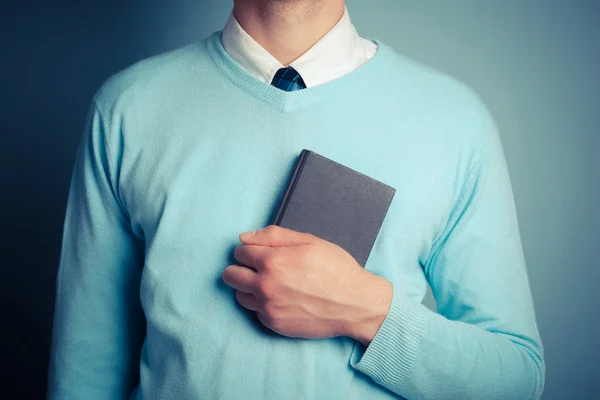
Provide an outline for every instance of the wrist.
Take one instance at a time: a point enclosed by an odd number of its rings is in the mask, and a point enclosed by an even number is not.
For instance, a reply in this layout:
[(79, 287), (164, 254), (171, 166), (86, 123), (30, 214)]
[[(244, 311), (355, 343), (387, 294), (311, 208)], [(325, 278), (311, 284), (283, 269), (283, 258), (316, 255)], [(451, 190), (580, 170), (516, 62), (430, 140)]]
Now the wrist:
[(365, 348), (369, 345), (377, 333), (381, 325), (388, 314), (391, 305), (393, 294), (393, 286), (391, 282), (380, 276), (372, 273), (368, 273), (371, 275), (368, 284), (363, 286), (365, 289), (361, 293), (361, 310), (353, 315), (353, 319), (349, 322), (348, 335), (361, 343)]

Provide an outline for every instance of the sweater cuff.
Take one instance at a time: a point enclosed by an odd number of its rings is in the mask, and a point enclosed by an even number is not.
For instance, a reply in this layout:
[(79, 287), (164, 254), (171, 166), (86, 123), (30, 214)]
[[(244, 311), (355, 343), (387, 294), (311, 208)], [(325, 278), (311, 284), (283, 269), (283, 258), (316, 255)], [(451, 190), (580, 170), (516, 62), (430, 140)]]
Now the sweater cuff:
[(373, 339), (367, 348), (357, 341), (354, 346), (350, 359), (350, 363), (352, 367), (370, 376), (375, 382), (388, 388), (399, 387), (412, 366), (417, 356), (421, 341), (427, 332), (428, 319), (424, 306), (414, 302), (398, 290), (394, 290), (391, 304), (387, 315)]

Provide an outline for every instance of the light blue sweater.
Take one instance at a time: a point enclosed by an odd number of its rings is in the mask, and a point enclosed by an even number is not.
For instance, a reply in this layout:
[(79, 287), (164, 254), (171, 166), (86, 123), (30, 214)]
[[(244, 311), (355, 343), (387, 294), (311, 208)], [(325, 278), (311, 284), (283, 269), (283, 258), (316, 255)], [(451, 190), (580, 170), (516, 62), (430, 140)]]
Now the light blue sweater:
[[(252, 77), (229, 57), (220, 43), (220, 31), (192, 44), (142, 61), (107, 79), (95, 96), (76, 158), (67, 205), (59, 269), (48, 393), (51, 399), (220, 399), (233, 400), (328, 399), (539, 399), (544, 383), (543, 352), (535, 318), (506, 160), (495, 124), (479, 98), (463, 84), (408, 59), (380, 41), (376, 55), (364, 65), (336, 80), (295, 92), (284, 92)], [(238, 263), (232, 255), (240, 233), (269, 225), (302, 148), (316, 152), (392, 186), (397, 190), (365, 268), (393, 282), (393, 300), (388, 314), (368, 348), (349, 337), (301, 339), (279, 335), (261, 325), (254, 313), (237, 304), (233, 289), (221, 280), (225, 267)], [(428, 281), (436, 297), (439, 315), (421, 304)]]

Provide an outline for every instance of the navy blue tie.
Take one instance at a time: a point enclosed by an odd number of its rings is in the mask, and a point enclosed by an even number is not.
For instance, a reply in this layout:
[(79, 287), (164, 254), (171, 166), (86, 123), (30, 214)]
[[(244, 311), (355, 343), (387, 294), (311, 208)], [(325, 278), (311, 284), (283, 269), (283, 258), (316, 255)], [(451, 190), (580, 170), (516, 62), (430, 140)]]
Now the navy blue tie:
[(271, 83), (274, 86), (285, 91), (293, 91), (302, 89), (307, 88), (302, 78), (296, 70), (289, 66), (284, 68), (280, 68), (276, 73)]

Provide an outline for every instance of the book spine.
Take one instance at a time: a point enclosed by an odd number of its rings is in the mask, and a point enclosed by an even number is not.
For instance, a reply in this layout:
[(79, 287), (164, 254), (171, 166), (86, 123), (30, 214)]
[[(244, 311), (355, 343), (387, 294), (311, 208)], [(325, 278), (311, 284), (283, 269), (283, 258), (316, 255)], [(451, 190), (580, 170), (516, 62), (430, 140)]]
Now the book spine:
[(277, 211), (271, 223), (272, 225), (276, 225), (280, 226), (283, 216), (297, 182), (301, 174), (301, 172), (311, 151), (304, 148), (301, 152), (295, 168), (291, 178), (279, 204)]

